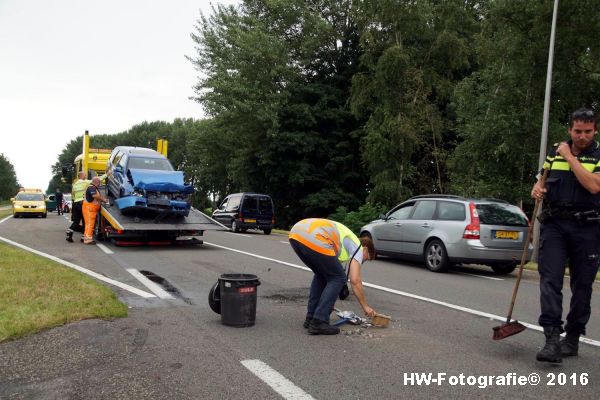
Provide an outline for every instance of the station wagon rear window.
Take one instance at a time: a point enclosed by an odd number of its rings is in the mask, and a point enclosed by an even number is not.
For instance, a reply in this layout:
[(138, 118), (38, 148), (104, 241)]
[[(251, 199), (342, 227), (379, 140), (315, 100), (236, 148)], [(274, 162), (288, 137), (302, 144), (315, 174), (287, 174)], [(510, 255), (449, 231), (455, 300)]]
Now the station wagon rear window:
[(476, 204), (476, 206), (481, 224), (492, 225), (517, 226), (528, 226), (528, 221), (526, 217), (518, 207), (512, 205), (496, 203), (486, 203), (482, 204)]

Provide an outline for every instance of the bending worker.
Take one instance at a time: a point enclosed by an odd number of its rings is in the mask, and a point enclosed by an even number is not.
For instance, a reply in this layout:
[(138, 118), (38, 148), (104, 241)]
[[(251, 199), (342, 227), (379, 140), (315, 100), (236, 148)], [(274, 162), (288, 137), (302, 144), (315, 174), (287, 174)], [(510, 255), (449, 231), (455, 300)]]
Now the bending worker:
[(96, 176), (92, 180), (85, 193), (85, 196), (82, 207), (85, 224), (85, 230), (83, 238), (84, 244), (94, 244), (93, 235), (97, 214), (100, 209), (101, 203), (105, 203), (109, 201), (101, 194), (99, 189), (100, 185), (100, 178)]
[[(579, 109), (570, 116), (568, 132), (570, 141), (560, 143), (557, 149), (550, 152), (543, 166), (549, 172), (544, 186), (540, 180), (534, 186), (531, 193), (532, 198), (544, 200), (544, 211), (541, 215), (541, 224), (539, 260), (541, 314), (538, 323), (543, 327), (546, 339), (545, 346), (536, 355), (538, 361), (558, 363), (565, 357), (578, 355), (578, 346), (580, 335), (585, 335), (591, 312), (592, 287), (597, 273), (600, 259), (600, 222), (597, 218), (600, 205), (600, 144), (594, 140), (597, 129), (597, 120), (592, 110)], [(559, 335), (563, 332), (562, 309), (562, 292), (565, 269), (568, 260), (571, 292), (570, 310), (566, 318), (566, 337), (561, 340)]]
[[(78, 180), (73, 183), (72, 188), (72, 202), (71, 219), (72, 223), (66, 232), (66, 240), (69, 242), (73, 242), (73, 235), (75, 231), (83, 233), (85, 230), (85, 222), (83, 218), (82, 209), (83, 202), (86, 190), (91, 183), (91, 180), (86, 179), (86, 173), (82, 171), (78, 173)], [(104, 181), (107, 176), (105, 173), (104, 175), (100, 176), (100, 180)], [(108, 174), (113, 174), (110, 170)]]
[(337, 298), (347, 281), (347, 277), (342, 264), (352, 258), (349, 264), (349, 276), (354, 294), (362, 307), (365, 314), (371, 317), (376, 314), (375, 310), (368, 305), (365, 298), (360, 271), (362, 263), (367, 260), (372, 260), (375, 256), (374, 246), (370, 238), (359, 238), (349, 229), (340, 223), (331, 220), (311, 218), (302, 220), (293, 226), (289, 235), (290, 244), (302, 262), (312, 270), (314, 274), (310, 289), (306, 318), (304, 325), (310, 334), (320, 334), (331, 335), (339, 333), (339, 328), (329, 325), (329, 317)]

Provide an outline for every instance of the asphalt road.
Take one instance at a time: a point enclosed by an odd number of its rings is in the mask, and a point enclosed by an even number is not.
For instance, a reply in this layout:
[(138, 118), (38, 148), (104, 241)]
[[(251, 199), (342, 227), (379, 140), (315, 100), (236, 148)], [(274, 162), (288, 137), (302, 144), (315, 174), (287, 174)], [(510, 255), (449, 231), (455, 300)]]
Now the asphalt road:
[[(0, 236), (60, 258), (150, 294), (151, 290), (126, 270), (151, 271), (177, 290), (175, 299), (145, 298), (129, 290), (106, 283), (131, 307), (129, 317), (112, 321), (88, 320), (50, 330), (15, 341), (0, 344), (0, 399), (257, 399), (298, 398), (333, 399), (398, 398), (562, 398), (566, 396), (597, 399), (600, 387), (598, 364), (600, 357), (600, 285), (596, 283), (587, 338), (593, 343), (580, 345), (580, 357), (565, 359), (560, 366), (535, 362), (535, 354), (543, 342), (543, 335), (536, 328), (539, 295), (536, 273), (525, 274), (513, 316), (533, 327), (502, 341), (491, 341), (493, 327), (502, 324), (493, 317), (506, 314), (515, 276), (499, 277), (480, 266), (461, 267), (444, 274), (431, 273), (419, 264), (383, 259), (365, 264), (363, 271), (367, 300), (377, 311), (394, 317), (389, 327), (364, 329), (345, 324), (341, 336), (309, 336), (302, 327), (311, 275), (301, 265), (283, 235), (254, 233), (206, 232), (204, 245), (188, 247), (135, 248), (87, 246), (64, 241), (65, 218), (52, 213), (45, 219), (9, 219), (0, 224)], [(222, 325), (219, 315), (211, 311), (207, 301), (208, 291), (222, 273), (250, 273), (260, 277), (256, 323), (253, 327), (235, 328)], [(360, 312), (360, 305), (353, 298), (336, 304), (338, 308)], [(430, 374), (439, 381), (426, 383), (422, 374)], [(565, 280), (565, 306), (571, 293)], [(536, 373), (540, 381), (535, 385), (524, 381), (535, 380)]]

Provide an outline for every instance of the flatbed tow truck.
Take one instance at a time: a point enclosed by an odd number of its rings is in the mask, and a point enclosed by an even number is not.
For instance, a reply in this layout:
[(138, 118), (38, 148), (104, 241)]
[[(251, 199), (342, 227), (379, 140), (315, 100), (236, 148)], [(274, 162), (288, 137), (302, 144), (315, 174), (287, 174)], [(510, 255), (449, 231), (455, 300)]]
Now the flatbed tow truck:
[[(99, 213), (94, 232), (95, 239), (100, 241), (111, 240), (117, 245), (125, 246), (146, 245), (195, 244), (202, 244), (204, 231), (211, 230), (228, 230), (230, 229), (198, 210), (192, 207), (188, 216), (166, 216), (144, 217), (123, 215), (115, 205), (109, 204), (103, 204)], [(80, 171), (86, 171), (89, 179), (95, 175), (105, 174), (106, 166), (111, 150), (101, 149), (90, 149), (90, 141), (89, 132), (86, 131), (83, 140), (83, 153), (76, 158), (72, 168), (74, 180)], [(166, 156), (167, 150), (167, 139), (157, 139), (157, 151)], [(100, 189), (107, 195), (104, 184)]]

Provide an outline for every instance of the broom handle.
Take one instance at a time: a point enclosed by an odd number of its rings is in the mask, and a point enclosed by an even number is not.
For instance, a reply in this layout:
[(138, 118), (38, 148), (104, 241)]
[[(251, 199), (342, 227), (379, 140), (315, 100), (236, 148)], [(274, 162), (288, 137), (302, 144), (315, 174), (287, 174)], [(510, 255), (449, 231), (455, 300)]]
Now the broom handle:
[[(510, 306), (507, 318), (506, 323), (510, 323), (516, 299), (517, 293), (520, 283), (527, 253), (527, 251), (531, 238), (537, 215), (541, 201), (538, 199), (536, 199), (534, 210), (532, 216), (532, 221), (529, 227), (527, 237), (525, 242), (521, 260), (513, 292)], [(541, 178), (542, 185), (545, 181), (548, 174), (548, 170), (546, 168)]]

